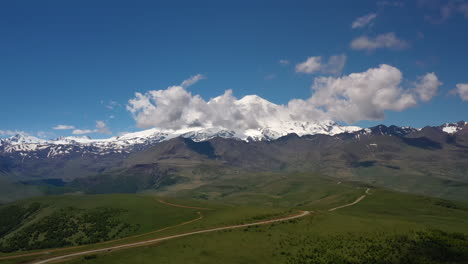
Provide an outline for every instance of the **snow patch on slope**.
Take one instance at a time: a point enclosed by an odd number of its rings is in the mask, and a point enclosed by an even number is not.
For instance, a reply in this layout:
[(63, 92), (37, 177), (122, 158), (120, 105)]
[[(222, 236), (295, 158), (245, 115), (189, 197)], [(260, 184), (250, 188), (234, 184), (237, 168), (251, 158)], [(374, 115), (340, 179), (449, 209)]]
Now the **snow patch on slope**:
[[(54, 140), (46, 140), (24, 135), (20, 135), (0, 140), (0, 152), (14, 153), (15, 152), (23, 153), (43, 151), (47, 151), (47, 157), (52, 157), (69, 154), (72, 152), (78, 152), (82, 154), (86, 154), (90, 153), (99, 155), (103, 155), (115, 153), (128, 153), (135, 149), (155, 144), (167, 140), (178, 137), (189, 138), (197, 142), (204, 141), (217, 137), (226, 138), (232, 138), (247, 141), (270, 141), (289, 134), (294, 133), (300, 136), (307, 135), (321, 134), (334, 135), (347, 132), (354, 132), (362, 129), (354, 126), (341, 126), (332, 121), (316, 122), (288, 122), (280, 120), (271, 120), (270, 125), (261, 129), (229, 130), (222, 127), (203, 127), (187, 128), (176, 130), (159, 130), (154, 128), (132, 133), (127, 133), (121, 136), (104, 139), (92, 139), (88, 137), (78, 137), (74, 136), (66, 137), (61, 137)], [(268, 103), (263, 102), (254, 97), (247, 97), (239, 103), (250, 100), (257, 100), (262, 107), (269, 107)]]
[(460, 121), (461, 122), (453, 123), (446, 123), (441, 126), (442, 131), (449, 134), (453, 134), (463, 129), (468, 123), (468, 122)]

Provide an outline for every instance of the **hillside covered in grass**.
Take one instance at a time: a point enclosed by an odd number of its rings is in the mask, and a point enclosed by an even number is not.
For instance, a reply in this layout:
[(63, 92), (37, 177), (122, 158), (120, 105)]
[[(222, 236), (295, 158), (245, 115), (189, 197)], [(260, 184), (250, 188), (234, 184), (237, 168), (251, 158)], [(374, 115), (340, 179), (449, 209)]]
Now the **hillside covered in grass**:
[[(464, 203), (395, 192), (351, 182), (338, 182), (325, 178), (316, 177), (314, 181), (305, 181), (312, 178), (298, 174), (280, 177), (271, 173), (268, 183), (260, 184), (255, 176), (247, 176), (197, 188), (192, 191), (182, 191), (178, 197), (157, 197), (150, 195), (82, 195), (50, 196), (39, 199), (20, 201), (1, 208), (13, 212), (23, 223), (16, 227), (11, 220), (10, 228), (2, 229), (4, 249), (13, 238), (20, 240), (23, 232), (32, 234), (29, 247), (19, 248), (12, 252), (5, 250), (0, 256), (2, 263), (17, 263), (110, 246), (119, 245), (212, 228), (249, 223), (286, 216), (302, 210), (311, 211), (309, 215), (298, 219), (270, 224), (232, 229), (188, 236), (157, 243), (70, 258), (67, 263), (169, 263), (219, 263), (220, 258), (225, 263), (317, 263), (322, 264), (343, 263), (362, 264), (374, 260), (382, 263), (467, 263), (468, 206)], [(45, 255), (34, 249), (33, 245), (48, 245), (43, 248), (63, 247), (60, 251), (52, 250), (50, 254)], [(45, 244), (54, 234), (60, 234), (68, 244)], [(46, 223), (60, 223), (60, 229)], [(99, 234), (99, 240), (93, 240), (93, 234)], [(29, 253), (35, 253), (30, 256), (21, 256)], [(71, 245), (81, 245), (78, 249)], [(420, 252), (416, 256), (410, 252)], [(331, 212), (330, 208), (339, 208)], [(98, 226), (107, 226), (101, 230)], [(159, 201), (167, 201), (166, 205)], [(70, 221), (78, 225), (70, 225)], [(103, 240), (111, 240), (103, 244)]]

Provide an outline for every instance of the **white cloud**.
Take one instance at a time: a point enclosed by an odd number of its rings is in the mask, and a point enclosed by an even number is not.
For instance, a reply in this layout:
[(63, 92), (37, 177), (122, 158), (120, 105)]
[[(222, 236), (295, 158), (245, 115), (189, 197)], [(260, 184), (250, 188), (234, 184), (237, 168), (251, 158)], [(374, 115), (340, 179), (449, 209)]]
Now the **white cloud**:
[(442, 84), (438, 79), (438, 77), (434, 74), (436, 73), (427, 73), (426, 75), (419, 77), (419, 82), (417, 82), (416, 81), (414, 90), (422, 101), (427, 102), (431, 100), (436, 94), (439, 86), (443, 85)]
[(13, 130), (0, 130), (0, 136), (7, 136), (24, 135), (28, 135), (28, 133), (23, 131)]
[(338, 78), (328, 77), (315, 78), (312, 88), (315, 94), (308, 100), (313, 107), (323, 108), (330, 117), (335, 120), (341, 120), (349, 123), (353, 123), (360, 120), (379, 120), (384, 118), (386, 110), (402, 111), (417, 104), (417, 100), (413, 94), (409, 89), (403, 89), (400, 85), (402, 81), (402, 74), (397, 68), (387, 65), (381, 65), (377, 68), (372, 68), (364, 72), (352, 74)]
[(382, 34), (375, 37), (362, 36), (355, 39), (351, 43), (351, 48), (355, 50), (362, 50), (373, 51), (377, 49), (386, 48), (390, 49), (399, 50), (404, 49), (409, 47), (409, 43), (407, 41), (400, 39), (392, 32), (388, 33)]
[(316, 72), (320, 70), (322, 66), (321, 63), (321, 57), (319, 56), (312, 56), (314, 57), (310, 57), (305, 61), (296, 65), (296, 72), (306, 73), (310, 74)]
[(372, 25), (373, 20), (377, 17), (377, 14), (375, 13), (370, 13), (366, 15), (358, 18), (353, 22), (351, 26), (353, 29), (362, 28), (369, 25)]
[(78, 135), (94, 133), (107, 134), (112, 134), (112, 133), (104, 121), (98, 121), (100, 120), (96, 121), (96, 129), (74, 129), (71, 134)]
[(455, 93), (457, 93), (463, 101), (468, 101), (468, 84), (460, 83), (456, 85)]
[(322, 56), (316, 56), (308, 57), (306, 61), (303, 62), (296, 65), (296, 72), (301, 73), (305, 73), (310, 74), (318, 72), (329, 74), (340, 74), (346, 62), (347, 56), (343, 54), (339, 55), (335, 55), (330, 57), (327, 63), (322, 63)]
[(327, 64), (325, 64), (322, 70), (323, 73), (338, 74), (340, 74), (346, 62), (347, 58), (347, 56), (343, 54), (339, 55), (335, 55), (330, 57)]
[(385, 118), (385, 111), (402, 111), (408, 108), (416, 106), (420, 100), (425, 101), (436, 94), (437, 89), (440, 84), (435, 74), (431, 73), (419, 78), (414, 87), (405, 88), (401, 86), (403, 79), (402, 73), (396, 68), (385, 64), (360, 73), (355, 73), (340, 77), (319, 77), (315, 79), (311, 88), (313, 93), (309, 99), (291, 99), (287, 105), (278, 105), (256, 96), (246, 96), (241, 99), (234, 97), (231, 90), (227, 90), (223, 95), (206, 100), (197, 95), (193, 95), (182, 86), (171, 86), (164, 90), (153, 90), (144, 94), (136, 93), (134, 98), (129, 100), (127, 110), (131, 112), (139, 128), (156, 127), (160, 129), (178, 129), (194, 127), (222, 127), (233, 130), (248, 129), (255, 129), (295, 121), (302, 122), (328, 119), (352, 123), (362, 120), (379, 120)]
[(70, 125), (58, 125), (52, 128), (55, 130), (70, 130), (75, 128), (74, 126)]
[(96, 130), (84, 129), (85, 130), (80, 129), (76, 129), (72, 131), (72, 134), (77, 135), (88, 134), (96, 132), (94, 131)]
[(112, 134), (110, 130), (107, 126), (107, 124), (103, 121), (96, 121), (96, 132), (102, 134)]
[[(144, 94), (137, 93), (135, 98), (130, 100), (127, 108), (132, 114), (137, 123), (137, 126), (142, 128), (155, 127), (162, 129), (178, 129), (194, 127), (222, 127), (233, 130), (254, 129), (264, 126), (270, 126), (283, 121), (287, 121), (291, 119), (289, 110), (286, 106), (277, 105), (267, 101), (257, 96), (247, 96), (241, 99), (234, 97), (231, 90), (227, 90), (224, 94), (206, 101), (198, 95), (193, 95), (181, 86), (173, 86), (164, 90), (150, 91)], [(301, 113), (303, 109), (297, 109)], [(317, 116), (313, 118), (321, 118)]]
[(279, 59), (279, 64), (284, 65), (289, 65), (290, 63), (290, 61), (285, 59), (281, 59), (280, 61)]
[(180, 86), (185, 88), (189, 88), (187, 87), (191, 86), (199, 81), (204, 79), (206, 78), (205, 76), (201, 74), (197, 74), (197, 75), (192, 76), (188, 79), (183, 81)]

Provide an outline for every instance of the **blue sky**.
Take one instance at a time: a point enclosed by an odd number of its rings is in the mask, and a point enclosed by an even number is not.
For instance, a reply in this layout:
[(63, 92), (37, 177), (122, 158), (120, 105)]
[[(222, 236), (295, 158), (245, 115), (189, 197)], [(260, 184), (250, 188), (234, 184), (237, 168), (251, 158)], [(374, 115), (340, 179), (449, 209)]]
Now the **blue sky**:
[[(413, 1), (253, 1), (143, 1), (3, 1), (0, 5), (0, 96), (2, 104), (0, 115), (0, 129), (6, 137), (9, 131), (24, 131), (36, 136), (51, 137), (71, 134), (73, 130), (55, 130), (56, 125), (70, 125), (97, 138), (140, 129), (137, 125), (138, 121), (126, 107), (137, 91), (143, 93), (153, 90), (162, 90), (198, 74), (204, 75), (204, 79), (186, 89), (193, 94), (198, 94), (206, 100), (222, 94), (230, 88), (237, 99), (253, 93), (277, 104), (287, 104), (292, 99), (309, 99), (313, 93), (311, 86), (315, 78), (326, 76), (338, 78), (387, 64), (399, 70), (404, 75), (400, 85), (404, 89), (410, 89), (419, 76), (434, 72), (441, 84), (430, 100), (418, 100), (416, 104), (397, 111), (385, 109), (385, 117), (381, 120), (358, 120), (354, 125), (369, 126), (381, 123), (420, 127), (468, 119), (468, 104), (456, 91), (456, 84), (468, 84), (468, 1), (455, 0), (451, 1), (423, 0)], [(321, 57), (322, 64), (326, 64), (329, 57), (344, 55), (347, 59), (336, 73), (325, 70), (298, 71), (297, 65), (312, 57)], [(352, 29), (352, 25), (359, 17), (376, 14), (368, 23)], [(366, 37), (370, 42), (353, 47), (350, 43), (360, 37)], [(392, 33), (394, 38), (377, 40), (378, 36)], [(96, 127), (96, 121), (102, 121), (101, 126)]]

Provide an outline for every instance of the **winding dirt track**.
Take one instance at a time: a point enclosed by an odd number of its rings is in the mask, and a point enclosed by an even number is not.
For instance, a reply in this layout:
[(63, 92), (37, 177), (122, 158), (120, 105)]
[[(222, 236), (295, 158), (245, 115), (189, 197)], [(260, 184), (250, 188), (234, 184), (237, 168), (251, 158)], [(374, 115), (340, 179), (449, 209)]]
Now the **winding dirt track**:
[(356, 199), (354, 202), (344, 205), (329, 209), (328, 211), (333, 211), (343, 208), (355, 205), (356, 204), (363, 200), (367, 195), (368, 193), (369, 195), (370, 188), (366, 188), (368, 189), (365, 192), (365, 194)]
[(141, 246), (152, 244), (163, 241), (192, 235), (212, 232), (239, 228), (252, 226), (259, 225), (263, 225), (278, 222), (286, 221), (306, 216), (311, 213), (308, 211), (302, 211), (298, 214), (297, 214), (271, 220), (262, 221), (253, 223), (229, 226), (196, 231), (175, 235), (159, 238), (142, 241), (115, 246), (92, 250), (89, 250), (60, 256), (54, 257), (47, 259), (34, 262), (34, 264), (40, 264), (49, 263), (62, 260), (73, 257), (103, 252)]
[[(170, 229), (181, 226), (189, 224), (203, 219), (201, 212), (197, 212), (199, 216), (196, 218), (182, 223), (152, 231), (132, 236), (102, 242), (94, 244), (95, 245), (103, 244), (107, 244), (119, 241), (143, 236), (164, 231)], [(0, 257), (0, 261), (3, 260), (13, 259), (17, 258), (33, 256), (44, 255), (53, 253), (63, 251), (80, 248), (87, 246), (82, 244), (81, 246), (77, 246), (61, 248), (45, 250), (36, 252), (10, 256)], [(166, 205), (184, 208), (196, 209), (203, 210), (212, 210), (208, 208), (195, 207), (180, 205), (169, 203), (161, 200), (157, 200), (161, 203)]]
[(163, 204), (172, 206), (176, 207), (185, 208), (193, 209), (204, 210), (213, 210), (209, 208), (196, 207), (180, 205), (167, 202), (166, 202), (162, 200), (158, 200), (159, 202)]
[[(106, 252), (123, 249), (148, 245), (157, 243), (162, 241), (193, 235), (218, 231), (241, 228), (245, 227), (268, 224), (296, 219), (309, 215), (310, 211), (301, 211), (297, 214), (291, 215), (285, 217), (245, 224), (221, 227), (189, 232), (181, 234), (152, 239), (136, 242), (129, 243), (97, 249), (84, 251), (53, 257), (35, 262), (32, 264), (41, 264), (55, 262), (78, 256), (86, 255), (96, 253)], [(4, 257), (0, 257), (0, 260), (10, 259), (30, 256), (48, 254), (59, 251), (82, 247), (81, 246), (75, 247), (44, 251), (26, 254)], [(195, 219), (176, 225), (164, 228), (150, 232), (134, 236), (133, 237), (137, 237), (158, 232), (179, 226), (185, 225), (202, 219), (203, 218), (202, 214), (198, 211), (199, 217)], [(370, 189), (368, 188), (363, 195), (358, 198), (352, 203), (329, 209), (330, 212), (343, 208), (355, 205), (364, 199), (369, 193)], [(159, 203), (177, 207), (204, 210), (212, 210), (208, 208), (194, 207), (169, 203), (158, 199)], [(132, 238), (132, 237), (127, 237), (121, 239), (99, 243), (99, 244), (103, 244), (125, 239)]]

